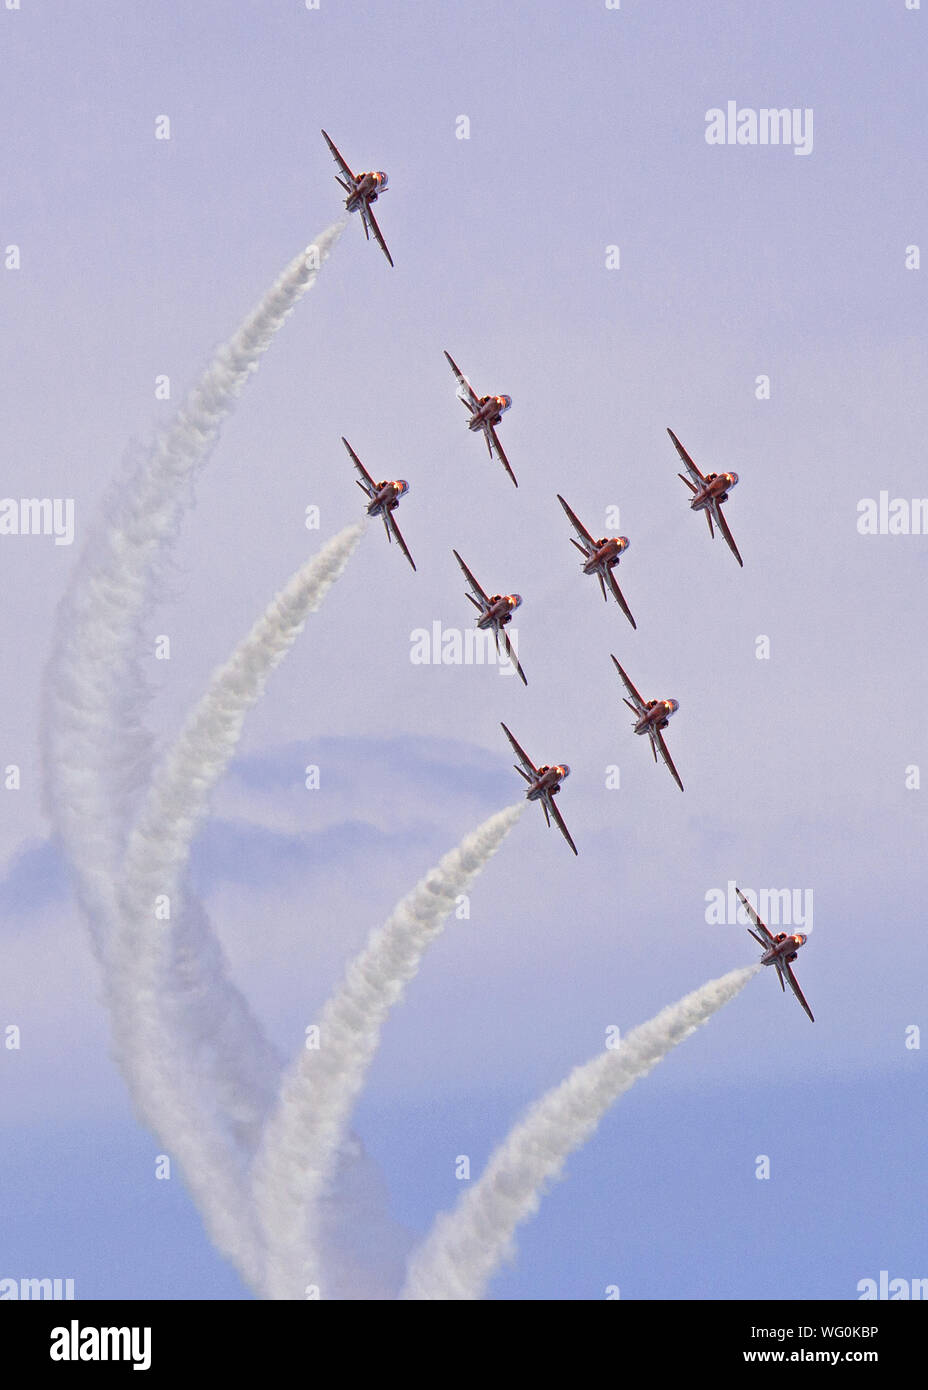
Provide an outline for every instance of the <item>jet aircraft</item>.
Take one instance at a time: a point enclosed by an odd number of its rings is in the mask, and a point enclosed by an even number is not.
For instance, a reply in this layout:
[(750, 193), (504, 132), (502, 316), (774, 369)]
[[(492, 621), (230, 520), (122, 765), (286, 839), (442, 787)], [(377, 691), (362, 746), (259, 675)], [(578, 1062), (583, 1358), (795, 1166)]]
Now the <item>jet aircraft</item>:
[(814, 1017), (792, 972), (791, 964), (796, 958), (798, 951), (807, 941), (806, 935), (801, 933), (790, 935), (781, 932), (774, 936), (760, 919), (740, 889), (736, 888), (736, 892), (750, 918), (758, 930), (754, 931), (749, 927), (749, 933), (762, 947), (764, 952), (760, 963), (765, 966), (775, 965), (783, 992), (787, 981), (810, 1020), (814, 1022)]
[(580, 539), (570, 538), (571, 543), (584, 555), (583, 574), (596, 574), (604, 600), (607, 601), (606, 584), (635, 630), (637, 625), (624, 599), (613, 572), (630, 543), (627, 537), (602, 538), (595, 540), (581, 523), (562, 496), (558, 494), (558, 500)]
[(549, 766), (545, 765), (536, 768), (515, 739), (505, 724), (500, 724), (522, 765), (514, 768), (529, 785), (526, 797), (529, 801), (540, 801), (549, 827), (552, 816), (576, 856), (578, 852), (553, 799), (559, 793), (561, 782), (570, 774), (570, 768), (566, 765)]
[(399, 499), (409, 491), (409, 485), (406, 480), (386, 481), (375, 483), (346, 439), (342, 436), (342, 441), (361, 477), (357, 482), (370, 500), (366, 511), (369, 516), (381, 516), (389, 542), (394, 536), (414, 571), (416, 567), (392, 513), (399, 507)]
[(370, 206), (383, 192), (387, 191), (388, 175), (383, 171), (354, 174), (324, 129), (322, 133), (343, 177), (336, 176), (336, 180), (347, 194), (345, 206), (348, 211), (359, 211), (367, 240), (372, 232), (391, 266), (394, 264)]
[(445, 354), (458, 382), (458, 397), (472, 415), (467, 425), (471, 431), (482, 431), (491, 457), (495, 455), (502, 464), (517, 488), (518, 483), (497, 436), (496, 428), (500, 423), (502, 414), (512, 406), (512, 399), (509, 395), (478, 396), (446, 350)]
[(477, 627), (484, 630), (492, 628), (498, 652), (501, 637), (507, 655), (526, 687), (527, 681), (523, 670), (504, 628), (511, 620), (513, 611), (523, 603), (519, 594), (488, 596), (476, 580), (456, 550), (452, 551), (472, 591), (464, 595), (478, 610)]
[(659, 752), (680, 790), (684, 788), (665, 743), (662, 732), (667, 726), (669, 719), (680, 707), (675, 699), (644, 701), (613, 654), (613, 662), (631, 698), (623, 700), (636, 716), (634, 730), (637, 735), (648, 734), (655, 762)]
[(706, 514), (710, 535), (714, 537), (713, 522), (715, 522), (739, 564), (743, 568), (743, 561), (721, 510), (721, 504), (728, 500), (730, 491), (739, 481), (737, 474), (733, 473), (703, 475), (692, 460), (673, 432), (668, 428), (668, 433), (689, 475), (677, 474), (694, 495), (689, 505), (693, 511), (703, 510)]

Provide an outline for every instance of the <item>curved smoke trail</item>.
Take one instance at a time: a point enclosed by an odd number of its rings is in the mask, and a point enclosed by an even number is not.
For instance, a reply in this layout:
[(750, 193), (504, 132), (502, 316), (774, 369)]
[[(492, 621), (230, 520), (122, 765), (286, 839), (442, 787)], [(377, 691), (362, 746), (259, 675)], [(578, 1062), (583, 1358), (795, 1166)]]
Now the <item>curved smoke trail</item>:
[[(259, 699), (270, 677), (344, 568), (367, 527), (366, 521), (345, 528), (293, 576), (225, 665), (220, 668), (155, 775), (143, 811), (129, 838), (119, 899), (120, 926), (109, 949), (107, 979), (116, 1053), (141, 1113), (178, 1158), (210, 1232), (256, 1288), (264, 1265), (248, 1192), (247, 1169), (263, 1123), (266, 1098), (258, 1089), (258, 1102), (240, 1087), (242, 1065), (248, 1066), (249, 1036), (237, 1032), (239, 1010), (228, 1008), (230, 986), (218, 948), (209, 975), (196, 978), (199, 1047), (178, 1049), (175, 1038), (189, 989), (185, 966), (190, 954), (183, 914), (175, 925), (192, 840), (206, 812), (209, 795), (234, 754), (247, 713)], [(162, 922), (154, 915), (156, 902), (168, 905), (169, 918)]]
[(756, 965), (733, 971), (702, 986), (628, 1034), (616, 1050), (608, 1050), (575, 1069), (566, 1080), (539, 1100), (494, 1152), (481, 1179), (463, 1195), (452, 1212), (438, 1217), (430, 1233), (412, 1257), (402, 1298), (426, 1300), (469, 1300), (481, 1298), (485, 1286), (509, 1251), (516, 1226), (535, 1213), (547, 1184), (560, 1176), (567, 1157), (586, 1142), (616, 1099), (656, 1066), (668, 1052), (695, 1031), (744, 987), (760, 967)]
[[(87, 548), (58, 612), (56, 648), (47, 673), (44, 724), (46, 791), (63, 848), (76, 874), (79, 901), (90, 928), (92, 945), (105, 966), (106, 945), (121, 924), (117, 885), (134, 792), (148, 774), (151, 743), (140, 722), (147, 695), (138, 656), (154, 567), (190, 502), (190, 485), (217, 440), (220, 427), (274, 336), (313, 281), (345, 225), (340, 221), (294, 258), (257, 307), (217, 354), (173, 421), (110, 499), (106, 518)], [(201, 1034), (197, 1012), (206, 979), (211, 981), (227, 1026), (252, 1045), (228, 1057), (229, 1069), (237, 1067), (237, 1091), (251, 1108), (266, 1104), (278, 1070), (277, 1060), (241, 995), (227, 981), (221, 951), (202, 908), (191, 899), (185, 911), (185, 941), (175, 954), (175, 974), (183, 986), (177, 993), (172, 1041), (161, 1040), (164, 1070), (191, 1086), (189, 1058)], [(223, 1245), (235, 1244), (233, 1215)]]
[(116, 911), (114, 889), (132, 797), (149, 761), (149, 740), (139, 718), (146, 697), (138, 663), (142, 615), (146, 608), (155, 560), (173, 535), (189, 499), (189, 484), (217, 441), (219, 429), (271, 341), (315, 279), (346, 223), (338, 221), (293, 259), (258, 306), (217, 354), (170, 426), (110, 501), (108, 518), (85, 551), (72, 584), (59, 607), (56, 643), (46, 685), (46, 791), (64, 850), (78, 877), (78, 889), (96, 952), (101, 954)]
[(419, 967), (425, 951), (440, 932), (458, 897), (493, 856), (521, 815), (525, 801), (491, 816), (440, 861), (397, 906), (384, 926), (373, 931), (364, 949), (350, 965), (341, 984), (322, 1012), (319, 1049), (304, 1051), (284, 1080), (278, 1110), (270, 1119), (256, 1165), (254, 1188), (269, 1252), (266, 1294), (273, 1299), (303, 1298), (306, 1283), (322, 1286), (319, 1267), (319, 1206), (331, 1182), (339, 1150), (346, 1137), (352, 1108), (377, 1049), (383, 1024)]

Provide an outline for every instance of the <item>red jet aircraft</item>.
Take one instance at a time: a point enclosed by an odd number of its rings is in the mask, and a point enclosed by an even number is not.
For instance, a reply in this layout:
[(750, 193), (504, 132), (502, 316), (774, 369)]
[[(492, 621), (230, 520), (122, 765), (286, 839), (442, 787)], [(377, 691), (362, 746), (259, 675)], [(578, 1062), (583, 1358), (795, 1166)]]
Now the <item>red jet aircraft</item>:
[(355, 176), (327, 134), (323, 129), (322, 133), (343, 177), (336, 176), (336, 180), (348, 195), (344, 206), (349, 212), (360, 211), (366, 240), (372, 232), (391, 266), (394, 264), (370, 206), (387, 189), (388, 177), (384, 171), (362, 173)]
[(410, 491), (407, 480), (385, 481), (375, 483), (346, 439), (342, 436), (342, 441), (361, 477), (357, 482), (370, 500), (366, 511), (369, 516), (381, 515), (388, 538), (390, 542), (394, 536), (414, 571), (416, 567), (392, 513), (398, 508), (400, 498)]
[(758, 931), (749, 929), (749, 933), (765, 950), (760, 962), (763, 966), (775, 965), (782, 989), (785, 993), (785, 981), (789, 984), (808, 1017), (814, 1022), (814, 1017), (791, 970), (791, 964), (796, 958), (798, 951), (807, 941), (806, 935), (799, 933), (791, 935), (779, 932), (775, 937), (760, 919), (743, 894), (735, 887), (742, 904)]
[(658, 751), (680, 789), (685, 790), (663, 739), (662, 732), (667, 726), (669, 719), (680, 707), (675, 699), (644, 701), (613, 654), (613, 662), (631, 698), (623, 700), (636, 716), (634, 730), (637, 735), (648, 734), (656, 763)]
[(595, 540), (577, 518), (562, 496), (558, 494), (558, 499), (581, 540), (569, 539), (584, 557), (583, 574), (597, 574), (604, 601), (607, 601), (606, 583), (634, 629), (637, 625), (626, 603), (613, 573), (614, 567), (618, 565), (621, 556), (628, 548), (630, 543), (627, 537), (602, 538)]
[(502, 413), (511, 407), (512, 399), (509, 395), (478, 396), (446, 350), (445, 354), (458, 382), (458, 397), (469, 411), (471, 416), (468, 426), (471, 431), (482, 430), (491, 458), (495, 454), (506, 470), (514, 484), (519, 486), (496, 434), (496, 426), (500, 424)]
[(500, 724), (522, 765), (514, 768), (530, 786), (525, 798), (531, 801), (540, 801), (549, 827), (552, 816), (576, 856), (578, 852), (553, 799), (559, 793), (561, 782), (570, 774), (570, 768), (565, 765), (535, 767), (504, 723)]
[(492, 628), (498, 652), (501, 637), (507, 655), (526, 687), (527, 681), (520, 663), (504, 629), (505, 625), (510, 622), (514, 611), (523, 602), (519, 594), (487, 596), (455, 549), (453, 553), (473, 592), (465, 595), (478, 610), (480, 614), (477, 620), (477, 627), (484, 630)]
[(694, 495), (690, 504), (692, 511), (704, 510), (711, 536), (714, 536), (713, 525), (714, 520), (739, 564), (743, 568), (743, 562), (731, 533), (721, 511), (721, 504), (728, 500), (729, 492), (739, 481), (737, 474), (733, 473), (702, 475), (673, 432), (668, 427), (668, 433), (689, 475), (677, 474)]

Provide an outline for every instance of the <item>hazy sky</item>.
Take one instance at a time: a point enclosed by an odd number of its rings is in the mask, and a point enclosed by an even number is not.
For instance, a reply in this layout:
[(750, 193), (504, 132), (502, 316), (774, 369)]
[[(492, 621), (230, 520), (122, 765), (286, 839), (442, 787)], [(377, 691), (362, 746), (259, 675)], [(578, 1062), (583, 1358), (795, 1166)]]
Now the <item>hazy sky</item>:
[[(581, 853), (577, 860), (533, 806), (473, 890), (470, 921), (451, 923), (390, 1023), (355, 1122), (409, 1242), (458, 1196), (454, 1157), (469, 1154), (474, 1174), (525, 1106), (602, 1047), (608, 1025), (628, 1028), (755, 953), (742, 925), (706, 925), (706, 894), (729, 883), (813, 894), (815, 923), (795, 969), (817, 1020), (813, 1026), (767, 972), (619, 1103), (518, 1238), (518, 1259), (492, 1284), (492, 1298), (673, 1298), (855, 1297), (864, 1277), (928, 1277), (922, 1230), (925, 1066), (910, 1030), (925, 1018), (924, 799), (906, 768), (926, 770), (925, 535), (860, 535), (860, 500), (925, 496), (925, 272), (905, 264), (927, 237), (923, 123), (926, 15), (901, 1), (684, 5), (347, 3), (47, 4), (0, 10), (3, 129), (0, 242), (3, 255), (0, 350), (5, 496), (75, 499), (75, 544), (1, 534), (3, 690), (0, 765), (21, 767), (22, 789), (1, 794), (0, 1029), (21, 1028), (21, 1050), (2, 1050), (4, 1173), (0, 1277), (74, 1277), (79, 1297), (247, 1297), (247, 1290), (211, 1247), (180, 1181), (154, 1182), (155, 1139), (139, 1126), (114, 1065), (96, 968), (43, 802), (40, 701), (59, 599), (129, 448), (148, 444), (210, 357), (298, 250), (338, 216), (341, 200), (322, 126), (355, 169), (387, 169), (391, 187), (376, 207), (395, 270), (352, 219), (316, 286), (278, 337), (200, 478), (149, 633), (171, 636), (172, 660), (150, 663), (151, 727), (161, 745), (277, 588), (322, 541), (362, 513), (341, 434), (376, 476), (410, 480), (399, 516), (417, 574), (374, 527), (248, 723), (239, 760), (218, 789), (192, 870), (240, 982), (282, 1052), (292, 1056), (350, 956), (431, 863), (519, 791), (500, 719), (536, 760), (571, 764), (559, 803)], [(489, 668), (411, 663), (413, 630), (472, 623), (452, 546), (490, 590), (523, 594), (516, 622), (528, 687)], [(813, 148), (707, 144), (706, 112), (727, 105), (812, 111)], [(580, 574), (558, 491), (598, 535), (618, 530), (632, 541), (618, 575), (638, 630)], [(703, 469), (740, 473), (726, 511), (745, 569), (689, 510), (668, 425)], [(443, 348), (483, 391), (513, 395), (500, 430), (519, 489), (467, 431)], [(610, 652), (647, 696), (680, 700), (667, 734), (685, 794), (632, 733)], [(308, 763), (320, 766), (320, 790), (302, 785)], [(172, 399), (155, 399), (158, 374), (170, 375)]]

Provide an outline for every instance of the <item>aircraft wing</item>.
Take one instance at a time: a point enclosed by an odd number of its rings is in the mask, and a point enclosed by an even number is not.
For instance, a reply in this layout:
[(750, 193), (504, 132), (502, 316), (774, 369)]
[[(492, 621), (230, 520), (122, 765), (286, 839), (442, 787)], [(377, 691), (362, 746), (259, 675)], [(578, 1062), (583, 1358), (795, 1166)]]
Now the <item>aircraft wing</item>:
[(647, 707), (641, 696), (628, 677), (618, 662), (614, 655), (612, 655), (613, 662), (630, 696), (638, 713), (642, 713), (646, 712)]
[(398, 526), (391, 511), (385, 514), (384, 519), (397, 541), (401, 550), (406, 557), (415, 572), (416, 567)]
[(693, 481), (701, 486), (705, 485), (706, 480), (673, 432), (668, 428), (668, 433), (688, 473)]
[(607, 568), (606, 573), (606, 577), (610, 588), (616, 600), (635, 630), (637, 626), (635, 621), (625, 601), (611, 568)]
[(578, 854), (577, 849), (572, 839), (564, 821), (554, 801), (553, 797), (550, 796), (545, 799), (550, 809), (550, 813), (576, 856)]
[(355, 176), (343, 158), (326, 132), (322, 129), (322, 133), (331, 152), (344, 177), (348, 179), (352, 185), (356, 182)]
[(814, 1022), (814, 1017), (804, 997), (796, 979), (788, 962), (784, 962), (784, 969), (791, 987), (799, 1002), (812, 1022)]
[(379, 245), (386, 257), (391, 267), (395, 266), (380, 230), (373, 212), (368, 204), (365, 203), (364, 208), (365, 217)]
[(445, 349), (444, 354), (453, 371), (458, 383), (459, 391), (464, 393), (462, 398), (473, 414), (479, 406), (479, 399), (470, 384), (448, 352)]
[(342, 441), (352, 460), (355, 467), (358, 471), (363, 479), (362, 486), (369, 496), (373, 497), (376, 492), (376, 485), (371, 477), (346, 439), (342, 436)]
[(596, 547), (592, 537), (573, 512), (562, 496), (558, 494), (558, 499), (575, 530), (580, 538), (587, 553), (592, 553)]
[(508, 473), (515, 486), (518, 487), (518, 483), (512, 470), (505, 453), (498, 439), (494, 425), (489, 425), (487, 431), (488, 446), (490, 447), (491, 457), (494, 452)]
[(655, 737), (658, 748), (664, 761), (681, 791), (685, 790), (675, 767), (660, 730), (654, 730)]
[(527, 681), (526, 677), (508, 636), (504, 628), (498, 628), (498, 634), (501, 638), (508, 657), (522, 680), (523, 684), (527, 686)]
[(762, 939), (757, 937), (755, 933), (751, 933), (765, 948), (775, 944), (775, 939), (742, 892), (736, 886), (736, 892), (744, 908), (754, 925), (758, 928), (762, 935)]
[(479, 601), (481, 606), (485, 609), (489, 607), (489, 598), (472, 574), (456, 550), (452, 551), (467, 580), (475, 596)]
[(538, 774), (538, 770), (518, 743), (508, 729), (506, 725), (501, 723), (501, 726), (507, 737), (512, 747), (527, 773), (531, 773), (531, 780), (537, 779)]
[(713, 505), (712, 510), (719, 529), (739, 564), (743, 568), (743, 562), (735, 542), (726, 521), (723, 516), (720, 503), (716, 501)]

